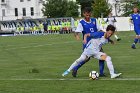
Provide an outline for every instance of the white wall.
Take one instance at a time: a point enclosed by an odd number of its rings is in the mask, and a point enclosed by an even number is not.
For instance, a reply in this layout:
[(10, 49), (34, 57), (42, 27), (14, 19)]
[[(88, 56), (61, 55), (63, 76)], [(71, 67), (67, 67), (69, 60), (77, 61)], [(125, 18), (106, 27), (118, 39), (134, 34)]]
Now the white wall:
[(130, 20), (129, 22), (130, 17), (116, 17), (117, 23), (116, 21), (116, 26), (118, 31), (127, 31), (134, 30), (133, 26), (130, 22)]
[[(134, 30), (134, 26), (133, 25), (130, 21), (130, 17), (115, 17), (115, 18), (117, 22), (115, 22), (116, 30), (119, 31), (130, 31)], [(108, 18), (104, 18), (104, 21), (108, 20), (106, 19)], [(105, 27), (108, 25), (107, 23)], [(105, 28), (104, 27), (104, 29), (105, 29)]]

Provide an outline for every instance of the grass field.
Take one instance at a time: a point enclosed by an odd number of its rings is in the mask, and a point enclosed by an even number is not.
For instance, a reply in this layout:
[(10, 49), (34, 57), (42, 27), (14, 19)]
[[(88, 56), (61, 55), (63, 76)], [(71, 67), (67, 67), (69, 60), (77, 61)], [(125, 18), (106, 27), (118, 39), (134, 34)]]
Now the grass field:
[[(78, 77), (73, 78), (70, 73), (67, 77), (62, 77), (61, 74), (72, 64), (74, 60), (78, 58), (82, 52), (82, 46), (81, 41), (76, 41), (73, 34), (58, 35), (30, 36), (26, 36), (4, 37), (0, 37), (0, 93), (140, 93), (140, 59), (139, 61), (140, 53), (140, 44), (137, 44), (137, 49), (131, 49), (131, 45), (133, 41), (134, 36), (135, 36), (134, 32), (119, 32), (118, 34), (122, 40), (118, 42), (116, 41), (115, 45), (109, 44), (103, 47), (105, 52), (112, 57), (113, 62), (116, 72), (120, 72), (124, 74), (120, 78), (116, 79), (111, 79), (107, 68), (105, 65), (105, 73), (108, 77), (103, 77), (98, 80), (89, 80), (88, 75), (90, 71), (94, 70), (98, 71), (98, 60), (92, 59), (81, 68), (79, 69), (78, 73)], [(38, 69), (40, 73), (31, 73), (32, 68)], [(115, 40), (113, 36), (112, 40), (113, 39)]]

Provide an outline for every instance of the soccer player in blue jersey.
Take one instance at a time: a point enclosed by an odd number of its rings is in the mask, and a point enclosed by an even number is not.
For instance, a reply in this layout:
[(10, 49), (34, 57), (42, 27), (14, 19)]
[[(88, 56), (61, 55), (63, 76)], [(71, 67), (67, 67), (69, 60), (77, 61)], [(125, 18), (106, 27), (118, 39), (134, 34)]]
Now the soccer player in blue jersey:
[[(80, 34), (81, 32), (83, 36), (88, 33), (94, 32), (98, 32), (96, 31), (100, 30), (99, 26), (98, 26), (95, 18), (91, 18), (91, 13), (92, 15), (91, 8), (90, 7), (86, 7), (83, 11), (84, 19), (80, 20), (80, 21), (77, 28), (75, 32), (75, 36), (78, 41), (80, 38), (79, 32)], [(81, 62), (74, 68), (72, 73), (73, 77), (76, 77), (77, 73), (77, 71), (80, 67), (86, 63), (84, 60), (83, 62)], [(100, 72), (100, 76), (105, 76), (103, 72), (104, 70), (104, 61), (103, 60), (99, 60), (99, 66)], [(88, 43), (88, 41), (92, 38), (88, 37), (87, 39), (87, 43)], [(86, 45), (86, 44), (83, 44), (83, 51), (84, 49)], [(88, 61), (90, 58), (87, 60)]]
[[(84, 50), (84, 51), (78, 59), (74, 61), (74, 63), (61, 75), (64, 76), (68, 75), (71, 70), (82, 61), (86, 61), (87, 60), (91, 57), (93, 57), (99, 60), (103, 60), (107, 62), (107, 66), (109, 70), (111, 77), (111, 78), (115, 78), (121, 75), (121, 73), (116, 74), (114, 71), (114, 69), (111, 59), (112, 58), (105, 53), (101, 52), (100, 51), (102, 47), (102, 45), (103, 45), (109, 42), (110, 39), (109, 38), (113, 35), (115, 31), (115, 27), (112, 25), (108, 25), (108, 28), (107, 26), (106, 32), (102, 32), (86, 33), (84, 36), (84, 41), (83, 39), (84, 44), (87, 44)], [(87, 41), (87, 38), (90, 38), (88, 37), (93, 38), (89, 41)]]
[(140, 43), (140, 16), (138, 8), (133, 8), (133, 12), (135, 13), (131, 14), (130, 18), (131, 16), (131, 21), (134, 25), (134, 30), (136, 34), (136, 36), (134, 40), (134, 42), (131, 47), (132, 49), (136, 49), (136, 46), (135, 46), (139, 40)]

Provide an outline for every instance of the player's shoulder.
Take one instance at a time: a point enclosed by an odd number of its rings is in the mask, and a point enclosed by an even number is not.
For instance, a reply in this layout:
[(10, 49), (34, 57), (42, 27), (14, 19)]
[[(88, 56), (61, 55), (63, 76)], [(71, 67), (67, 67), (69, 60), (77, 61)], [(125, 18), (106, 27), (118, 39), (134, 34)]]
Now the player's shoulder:
[(81, 22), (85, 20), (82, 18), (78, 21)]
[(96, 21), (96, 18), (91, 18), (92, 21)]
[(134, 16), (136, 14), (133, 13), (131, 14), (130, 15), (130, 16)]

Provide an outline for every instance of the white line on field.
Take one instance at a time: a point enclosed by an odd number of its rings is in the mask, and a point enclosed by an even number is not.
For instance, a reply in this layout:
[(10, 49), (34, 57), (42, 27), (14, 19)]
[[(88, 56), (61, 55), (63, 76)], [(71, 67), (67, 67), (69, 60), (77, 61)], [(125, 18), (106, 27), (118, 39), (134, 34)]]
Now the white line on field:
[(48, 44), (50, 43), (46, 44), (41, 44), (43, 45), (39, 44), (41, 45), (35, 45), (31, 46), (33, 45), (23, 47), (13, 48), (8, 48), (3, 50), (11, 50), (22, 49), (31, 48), (35, 47), (33, 48), (38, 47), (49, 45), (48, 46), (54, 45), (65, 44), (67, 44), (77, 42), (79, 41), (67, 41), (69, 42), (65, 42), (59, 43), (60, 42), (56, 43), (52, 43)]
[[(6, 81), (4, 80), (9, 81), (87, 81), (91, 79), (69, 79), (59, 78), (57, 79), (0, 79), (0, 81)], [(123, 81), (132, 80), (130, 81), (140, 80), (140, 78), (119, 78), (113, 79), (107, 78), (109, 79), (99, 79), (97, 80), (107, 81), (105, 80), (110, 81), (114, 80), (117, 81), (115, 80), (119, 81)]]

